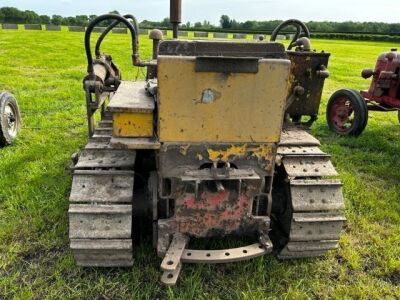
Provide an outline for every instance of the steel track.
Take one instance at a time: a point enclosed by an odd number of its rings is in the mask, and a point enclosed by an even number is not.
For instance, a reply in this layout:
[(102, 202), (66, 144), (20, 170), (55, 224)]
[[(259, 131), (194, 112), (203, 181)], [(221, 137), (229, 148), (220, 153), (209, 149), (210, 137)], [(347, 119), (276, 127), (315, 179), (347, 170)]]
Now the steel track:
[(282, 259), (290, 259), (322, 256), (329, 250), (338, 248), (338, 243), (343, 225), (345, 221), (344, 204), (342, 193), (342, 184), (337, 178), (338, 174), (332, 164), (329, 156), (319, 149), (319, 142), (307, 133), (295, 131), (287, 134), (293, 136), (302, 136), (304, 139), (283, 138), (278, 150), (286, 175), (287, 200), (289, 204), (284, 214), (277, 218), (286, 235), (287, 242), (277, 256)]
[(70, 247), (79, 266), (90, 267), (128, 267), (133, 265), (132, 236), (132, 208), (134, 177), (135, 151), (113, 149), (110, 145), (111, 132), (108, 128), (112, 123), (108, 120), (102, 120), (93, 137), (88, 143), (73, 167), (73, 180), (70, 198), (69, 215), (69, 229)]

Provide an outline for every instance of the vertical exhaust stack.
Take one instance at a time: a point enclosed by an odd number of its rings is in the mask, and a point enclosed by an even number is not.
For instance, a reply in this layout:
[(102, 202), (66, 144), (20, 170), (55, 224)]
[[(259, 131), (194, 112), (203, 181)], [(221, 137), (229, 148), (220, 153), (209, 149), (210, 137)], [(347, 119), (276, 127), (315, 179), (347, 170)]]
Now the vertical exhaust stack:
[(178, 27), (181, 22), (181, 12), (182, 0), (170, 0), (170, 22), (172, 23), (173, 27), (173, 38), (178, 38)]

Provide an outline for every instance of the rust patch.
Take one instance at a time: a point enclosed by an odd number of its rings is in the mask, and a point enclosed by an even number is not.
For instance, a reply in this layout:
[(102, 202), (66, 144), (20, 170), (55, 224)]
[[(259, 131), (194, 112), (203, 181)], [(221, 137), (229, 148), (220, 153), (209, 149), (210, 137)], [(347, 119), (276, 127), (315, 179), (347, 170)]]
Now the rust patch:
[(176, 208), (175, 215), (172, 220), (173, 227), (178, 228), (180, 232), (200, 237), (206, 237), (217, 232), (228, 234), (237, 230), (242, 226), (243, 221), (251, 211), (253, 198), (249, 197), (246, 193), (242, 193), (238, 196), (234, 191), (224, 191), (215, 193), (207, 192), (202, 193), (200, 199), (195, 199), (195, 194), (186, 194), (176, 200)]

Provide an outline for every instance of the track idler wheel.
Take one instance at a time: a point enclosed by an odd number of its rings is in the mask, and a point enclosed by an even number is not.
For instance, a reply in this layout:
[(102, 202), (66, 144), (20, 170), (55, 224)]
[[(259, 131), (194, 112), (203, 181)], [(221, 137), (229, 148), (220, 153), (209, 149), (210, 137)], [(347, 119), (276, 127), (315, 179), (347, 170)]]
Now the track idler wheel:
[(367, 125), (368, 119), (368, 108), (364, 99), (358, 91), (347, 89), (341, 89), (334, 93), (329, 100), (326, 113), (328, 125), (331, 130), (341, 135), (348, 135), (357, 136), (361, 134)]
[(21, 127), (21, 118), (19, 108), (16, 100), (14, 96), (7, 92), (2, 92), (0, 95), (0, 147), (3, 146), (10, 145), (16, 138), (19, 131)]

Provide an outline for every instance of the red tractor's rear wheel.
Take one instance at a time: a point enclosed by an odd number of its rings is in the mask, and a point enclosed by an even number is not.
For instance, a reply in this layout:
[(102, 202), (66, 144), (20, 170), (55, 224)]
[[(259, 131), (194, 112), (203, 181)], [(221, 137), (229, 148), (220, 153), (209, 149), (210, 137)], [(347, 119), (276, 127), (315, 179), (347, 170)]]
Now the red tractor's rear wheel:
[(365, 100), (358, 91), (347, 89), (343, 89), (335, 92), (329, 100), (327, 108), (327, 120), (329, 128), (333, 131), (341, 135), (351, 135), (356, 136), (360, 135), (367, 125), (368, 119), (368, 109)]

